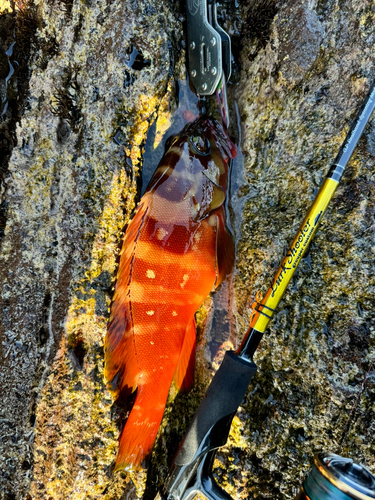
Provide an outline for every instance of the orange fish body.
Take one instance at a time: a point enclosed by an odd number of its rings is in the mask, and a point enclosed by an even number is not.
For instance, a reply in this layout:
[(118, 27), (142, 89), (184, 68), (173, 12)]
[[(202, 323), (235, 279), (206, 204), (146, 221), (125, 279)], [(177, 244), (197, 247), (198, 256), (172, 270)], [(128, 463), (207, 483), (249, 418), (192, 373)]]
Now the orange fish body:
[(193, 386), (196, 336), (194, 314), (214, 287), (218, 286), (231, 271), (234, 259), (234, 246), (230, 235), (226, 228), (224, 203), (226, 194), (229, 159), (235, 156), (236, 150), (221, 125), (213, 119), (202, 118), (189, 125), (176, 137), (161, 161), (124, 235), (115, 290), (105, 345), (105, 375), (110, 389), (116, 397), (126, 398), (136, 391), (134, 403), (120, 437), (116, 468), (139, 468), (151, 452), (162, 417), (173, 377), (178, 388), (187, 391)]

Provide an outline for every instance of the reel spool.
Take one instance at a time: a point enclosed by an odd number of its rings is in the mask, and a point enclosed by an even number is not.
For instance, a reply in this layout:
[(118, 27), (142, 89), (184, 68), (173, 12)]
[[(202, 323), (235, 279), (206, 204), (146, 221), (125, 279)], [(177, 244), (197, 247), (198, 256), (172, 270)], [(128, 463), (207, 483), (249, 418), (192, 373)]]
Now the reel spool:
[(375, 500), (375, 478), (364, 466), (353, 463), (353, 460), (329, 453), (317, 453), (314, 457), (314, 465), (304, 481), (300, 492), (294, 500)]

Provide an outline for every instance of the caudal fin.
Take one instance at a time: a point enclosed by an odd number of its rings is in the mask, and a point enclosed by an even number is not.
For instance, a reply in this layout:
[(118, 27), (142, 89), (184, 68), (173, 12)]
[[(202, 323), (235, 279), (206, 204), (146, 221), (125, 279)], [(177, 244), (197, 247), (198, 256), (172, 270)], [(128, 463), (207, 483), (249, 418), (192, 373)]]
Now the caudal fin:
[(152, 450), (162, 418), (168, 393), (162, 395), (158, 394), (158, 402), (152, 405), (151, 399), (147, 393), (151, 392), (143, 387), (138, 388), (137, 395), (134, 404), (124, 428), (119, 439), (119, 449), (116, 461), (115, 470), (125, 469), (128, 470), (138, 470), (144, 467), (147, 460)]

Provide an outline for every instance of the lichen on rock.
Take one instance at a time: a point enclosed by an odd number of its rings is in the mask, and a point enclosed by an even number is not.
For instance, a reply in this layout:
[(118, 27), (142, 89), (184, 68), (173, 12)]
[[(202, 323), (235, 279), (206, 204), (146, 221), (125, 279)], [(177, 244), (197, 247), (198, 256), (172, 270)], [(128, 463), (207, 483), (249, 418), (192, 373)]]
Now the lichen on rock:
[[(111, 466), (117, 451), (118, 428), (112, 414), (112, 399), (106, 389), (103, 377), (103, 345), (118, 249), (123, 227), (135, 206), (143, 145), (149, 128), (167, 91), (171, 75), (170, 42), (164, 26), (177, 26), (176, 15), (170, 6), (139, 2), (116, 2), (62, 3), (54, 6), (48, 2), (38, 2), (38, 15), (42, 22), (37, 30), (38, 48), (30, 63), (33, 69), (29, 87), (29, 104), (17, 128), (17, 145), (13, 150), (6, 181), (9, 206), (1, 260), (3, 284), (3, 328), (1, 333), (3, 366), (1, 373), (3, 397), (1, 420), (3, 426), (11, 425), (13, 432), (4, 437), (1, 461), (4, 498), (119, 498), (124, 494), (136, 494), (142, 483), (135, 486), (128, 475), (112, 477)], [(129, 67), (129, 58), (134, 46), (150, 63)]]
[[(248, 473), (243, 498), (294, 498), (298, 486), (311, 465), (313, 453), (321, 450), (337, 452), (364, 463), (374, 472), (373, 405), (373, 383), (370, 375), (350, 425), (345, 425), (374, 355), (374, 322), (373, 279), (370, 275), (374, 265), (371, 255), (374, 241), (373, 158), (366, 145), (372, 140), (373, 120), (369, 124), (306, 257), (301, 264), (255, 357), (259, 370), (240, 413), (248, 445), (247, 454), (238, 465)], [(248, 58), (246, 45), (241, 54), (242, 70), (238, 104), (242, 117), (244, 174), (256, 195), (249, 197), (245, 203), (242, 231), (238, 246), (235, 292), (243, 332), (256, 289), (266, 290), (281, 259), (308, 208), (375, 76), (372, 42), (374, 32), (369, 29), (369, 17), (374, 16), (369, 2), (347, 2), (338, 6), (337, 2), (284, 2), (272, 22), (268, 43), (253, 57)]]

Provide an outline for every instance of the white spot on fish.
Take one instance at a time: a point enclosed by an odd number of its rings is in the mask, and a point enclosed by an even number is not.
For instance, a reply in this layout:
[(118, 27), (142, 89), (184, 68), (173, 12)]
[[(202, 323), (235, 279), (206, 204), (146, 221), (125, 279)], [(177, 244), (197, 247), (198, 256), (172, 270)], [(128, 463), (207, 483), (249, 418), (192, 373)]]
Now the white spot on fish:
[(196, 232), (194, 236), (194, 241), (197, 243), (199, 243), (201, 239), (202, 235), (202, 233), (200, 232)]
[(153, 270), (148, 269), (146, 272), (146, 276), (151, 279), (154, 279), (155, 278), (155, 274)]
[(195, 219), (197, 216), (198, 212), (196, 208), (196, 206), (197, 205), (193, 204), (191, 206), (191, 216), (195, 221)]
[(152, 341), (149, 342), (151, 343), (149, 344), (154, 345), (154, 342)]
[(197, 191), (197, 184), (196, 182), (194, 183), (193, 184), (191, 188), (188, 192), (188, 193), (191, 198), (196, 195)]
[(210, 161), (206, 170), (203, 172), (206, 176), (209, 179), (215, 184), (217, 185), (219, 181), (220, 174), (220, 170), (214, 161)]
[(183, 281), (184, 282), (180, 283), (181, 288), (185, 288), (184, 287), (187, 282), (189, 278), (189, 275), (185, 274), (183, 277)]
[(157, 229), (156, 236), (158, 240), (162, 240), (168, 235), (168, 231), (167, 231), (163, 228), (161, 227)]
[(177, 316), (177, 312), (176, 311), (172, 311), (172, 316)]
[(150, 316), (154, 315), (155, 311), (151, 310), (147, 311), (146, 310), (146, 314)]
[(147, 382), (147, 376), (145, 377), (143, 376), (148, 374), (146, 373), (147, 374), (141, 373), (138, 378), (137, 384), (140, 385), (138, 386), (145, 385)]
[(215, 228), (217, 227), (217, 220), (216, 215), (211, 215), (208, 220), (209, 225), (210, 225)]

